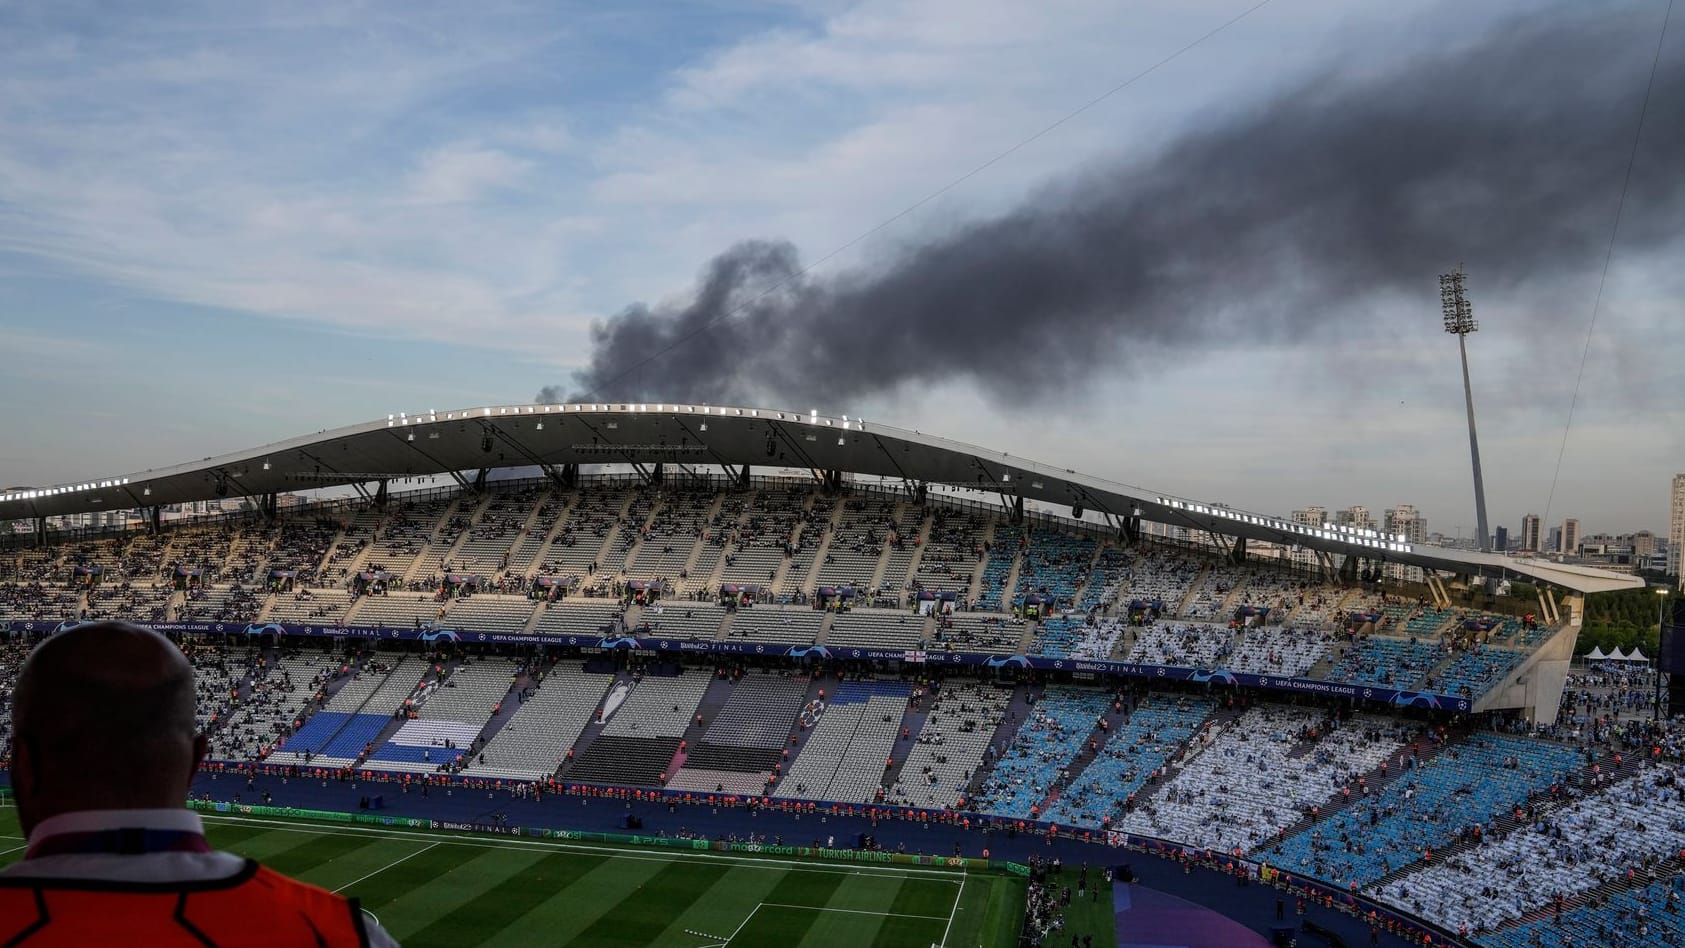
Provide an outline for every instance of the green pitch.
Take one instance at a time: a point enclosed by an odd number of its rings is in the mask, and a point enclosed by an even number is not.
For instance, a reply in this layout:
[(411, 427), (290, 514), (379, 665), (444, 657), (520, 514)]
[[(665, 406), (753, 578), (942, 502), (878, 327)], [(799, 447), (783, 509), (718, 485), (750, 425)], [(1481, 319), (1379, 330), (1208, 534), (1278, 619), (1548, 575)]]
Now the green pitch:
[[(1013, 946), (1022, 925), (1024, 881), (1002, 874), (915, 867), (841, 864), (729, 854), (684, 853), (593, 844), (460, 835), (359, 826), (343, 827), (269, 819), (204, 815), (210, 843), (317, 885), (353, 897), (406, 947), (472, 945), (668, 946), (672, 948), (896, 948)], [(13, 809), (0, 809), (0, 864), (17, 859), (23, 848)]]

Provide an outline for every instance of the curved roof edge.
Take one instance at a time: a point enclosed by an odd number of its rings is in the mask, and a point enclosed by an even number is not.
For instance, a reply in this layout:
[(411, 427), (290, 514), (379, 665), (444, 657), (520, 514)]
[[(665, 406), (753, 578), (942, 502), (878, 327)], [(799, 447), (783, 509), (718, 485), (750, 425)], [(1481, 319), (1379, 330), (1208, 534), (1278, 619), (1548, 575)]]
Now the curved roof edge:
[(917, 431), (851, 418), (775, 409), (658, 403), (580, 403), (559, 405), (523, 404), (397, 414), (189, 463), (77, 483), (0, 492), (0, 519), (24, 519), (273, 493), (516, 466), (609, 463), (738, 467), (769, 466), (830, 470), (989, 490), (1004, 497), (1093, 510), (1116, 524), (1134, 515), (1148, 521), (1461, 574), (1532, 579), (1584, 593), (1643, 587), (1641, 578), (1602, 570), (1492, 554), (1415, 545), (1371, 530), (1297, 524), (1291, 520), (1178, 497)]

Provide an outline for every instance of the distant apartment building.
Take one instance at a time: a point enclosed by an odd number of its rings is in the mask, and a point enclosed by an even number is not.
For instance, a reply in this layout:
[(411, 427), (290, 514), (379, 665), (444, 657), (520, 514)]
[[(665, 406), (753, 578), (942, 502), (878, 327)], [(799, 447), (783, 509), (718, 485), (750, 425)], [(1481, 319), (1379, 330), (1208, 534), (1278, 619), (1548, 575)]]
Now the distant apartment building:
[(1559, 544), (1556, 548), (1557, 552), (1566, 556), (1572, 556), (1577, 554), (1581, 539), (1581, 528), (1580, 521), (1576, 518), (1566, 518), (1561, 528), (1559, 536)]
[[(1671, 514), (1667, 550), (1667, 573), (1676, 577), (1681, 576), (1681, 554), (1685, 549), (1685, 473), (1675, 475), (1672, 482), (1671, 501)], [(1680, 589), (1685, 589), (1685, 578), (1681, 578)]]
[(1522, 523), (1520, 552), (1531, 552), (1536, 553), (1542, 551), (1541, 540), (1541, 519), (1538, 515), (1530, 513), (1524, 516)]

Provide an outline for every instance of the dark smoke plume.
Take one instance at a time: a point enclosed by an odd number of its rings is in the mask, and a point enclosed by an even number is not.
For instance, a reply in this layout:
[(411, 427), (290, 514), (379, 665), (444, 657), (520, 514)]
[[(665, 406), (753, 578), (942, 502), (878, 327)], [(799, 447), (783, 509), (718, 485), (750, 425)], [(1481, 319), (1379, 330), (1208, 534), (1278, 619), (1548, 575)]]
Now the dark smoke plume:
[[(1653, 5), (1599, 8), (1595, 23), (1551, 10), (1453, 54), (1420, 60), (1392, 75), (1360, 81), (1329, 75), (1236, 118), (1181, 138), (1149, 161), (1098, 168), (1051, 187), (1013, 212), (930, 239), (880, 267), (802, 278), (797, 251), (786, 242), (740, 243), (710, 262), (691, 301), (681, 305), (635, 305), (593, 328), (593, 350), (569, 397), (845, 405), (907, 385), (969, 377), (996, 398), (1022, 400), (1054, 396), (1085, 375), (1128, 375), (1149, 359), (1202, 347), (1314, 338), (1333, 321), (1362, 317), (1388, 296), (1433, 297), (1436, 274), (1465, 261), (1484, 295), (1518, 292), (1537, 298), (1567, 277), (1582, 277), (1602, 263), (1659, 25)], [(1677, 237), (1685, 205), (1685, 60), (1670, 41), (1656, 80), (1621, 232), (1621, 252), (1661, 250)], [(562, 389), (547, 386), (539, 399), (558, 400)]]

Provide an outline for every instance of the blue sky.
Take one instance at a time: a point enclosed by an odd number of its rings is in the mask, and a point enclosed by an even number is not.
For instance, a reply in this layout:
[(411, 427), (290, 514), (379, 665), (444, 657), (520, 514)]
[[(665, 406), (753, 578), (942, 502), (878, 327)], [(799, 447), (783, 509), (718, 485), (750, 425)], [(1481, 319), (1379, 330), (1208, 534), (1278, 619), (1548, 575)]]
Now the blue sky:
[[(830, 0), (593, 4), (559, 3), (111, 4), (25, 1), (0, 6), (0, 397), (0, 486), (39, 484), (140, 470), (398, 411), (526, 400), (582, 363), (590, 325), (631, 302), (683, 295), (708, 257), (746, 237), (790, 238), (812, 260), (869, 230), (1057, 117), (1252, 5), (1252, 0), (1049, 0)], [(1389, 327), (1238, 352), (1214, 346), (1143, 377), (1095, 380), (1090, 401), (1066, 411), (1003, 411), (956, 383), (870, 404), (816, 406), (952, 435), (1194, 497), (1276, 512), (1307, 504), (1418, 504), (1437, 530), (1473, 529), (1455, 345), (1437, 330), (1437, 310), (1409, 300)], [(1476, 31), (1528, 5), (1276, 0), (1236, 26), (842, 256), (835, 266), (891, 255), (924, 236), (1012, 205), (1059, 175), (1157, 148), (1181, 131), (1248, 108), (1276, 89), (1322, 71), (1362, 72)], [(1589, 529), (1665, 529), (1667, 478), (1685, 466), (1685, 347), (1677, 272), (1617, 252), (1551, 517), (1580, 516)], [(1574, 285), (1553, 303), (1580, 332), (1540, 339), (1506, 300), (1483, 297), (1477, 273), (1470, 280), (1483, 330), (1474, 340), (1491, 506), (1498, 524), (1544, 510), (1594, 287)]]

